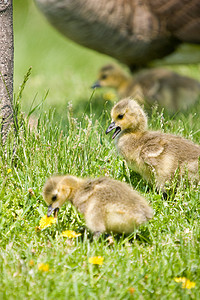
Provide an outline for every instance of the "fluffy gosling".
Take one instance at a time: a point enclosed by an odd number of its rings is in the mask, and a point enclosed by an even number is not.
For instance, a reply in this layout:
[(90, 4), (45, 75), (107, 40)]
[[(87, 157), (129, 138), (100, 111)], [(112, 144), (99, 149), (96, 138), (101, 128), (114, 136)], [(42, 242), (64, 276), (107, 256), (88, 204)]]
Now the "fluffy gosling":
[(78, 211), (84, 215), (87, 227), (95, 234), (106, 232), (127, 233), (133, 232), (135, 228), (153, 217), (153, 211), (144, 198), (131, 188), (128, 184), (108, 178), (88, 179), (83, 179), (73, 176), (67, 175), (65, 176), (57, 176), (49, 178), (44, 186), (43, 193), (44, 199), (48, 206), (48, 211), (47, 215), (50, 216), (53, 212), (57, 213), (60, 207), (67, 201), (71, 202), (76, 207)]
[(182, 76), (176, 73), (166, 69), (158, 68), (150, 69), (142, 71), (132, 76), (130, 75), (121, 68), (113, 64), (109, 64), (101, 68), (99, 72), (98, 79), (93, 85), (92, 88), (101, 87), (110, 87), (115, 89), (120, 100), (121, 99), (131, 96), (140, 104), (145, 105), (145, 107), (149, 109), (156, 102), (160, 108), (164, 108), (168, 113), (173, 114), (179, 111), (183, 111), (195, 103), (200, 97), (200, 82), (194, 79), (184, 76)]
[(176, 135), (162, 133), (158, 131), (150, 131), (147, 127), (147, 117), (143, 110), (137, 102), (129, 98), (127, 98), (118, 102), (113, 108), (111, 112), (112, 122), (106, 131), (106, 135), (115, 128), (115, 131), (112, 137), (115, 141), (117, 149), (127, 162), (131, 169), (138, 173), (146, 180), (151, 183), (155, 182), (158, 188), (163, 189), (166, 183), (171, 181), (177, 169), (179, 169), (180, 175), (183, 175), (187, 169), (189, 179), (195, 181), (199, 182), (199, 172), (198, 172), (200, 152), (200, 146), (193, 143), (193, 142)]

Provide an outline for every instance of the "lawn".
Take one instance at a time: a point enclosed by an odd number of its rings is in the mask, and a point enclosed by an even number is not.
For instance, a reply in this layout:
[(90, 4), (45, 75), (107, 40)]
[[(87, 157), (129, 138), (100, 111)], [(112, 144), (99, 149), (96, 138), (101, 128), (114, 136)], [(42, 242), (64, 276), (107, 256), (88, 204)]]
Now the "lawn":
[[(157, 193), (154, 186), (150, 186), (138, 175), (130, 170), (123, 159), (118, 155), (111, 137), (105, 135), (105, 131), (110, 122), (110, 112), (113, 102), (107, 100), (105, 95), (109, 90), (91, 92), (90, 86), (95, 81), (98, 68), (112, 59), (83, 48), (66, 40), (47, 24), (32, 2), (19, 0), (14, 2), (15, 56), (15, 99), (19, 108), (27, 114), (38, 104), (42, 104), (30, 115), (39, 119), (37, 129), (29, 130), (24, 114), (18, 113), (19, 125), (14, 144), (15, 151), (13, 152), (13, 137), (8, 138), (7, 153), (0, 147), (1, 180), (0, 193), (1, 197), (0, 208), (0, 299), (94, 299), (200, 299), (200, 244), (200, 228), (199, 224), (200, 210), (200, 187), (188, 184), (186, 177), (178, 186), (175, 193), (172, 188), (168, 193), (168, 198), (164, 200), (161, 193)], [(113, 243), (110, 243), (106, 235), (102, 235), (99, 240), (95, 240), (85, 226), (83, 217), (70, 205), (64, 205), (60, 211), (56, 224), (41, 230), (39, 226), (40, 219), (47, 213), (47, 207), (42, 198), (42, 188), (47, 178), (54, 174), (67, 174), (85, 177), (109, 176), (118, 180), (128, 182), (145, 197), (155, 211), (153, 219), (139, 228), (131, 236), (113, 235)], [(199, 143), (200, 136), (199, 125), (200, 102), (184, 114), (179, 114), (172, 119), (154, 109), (149, 120), (149, 128), (177, 134)], [(179, 72), (199, 79), (199, 66), (173, 66)], [(196, 284), (192, 289), (174, 280), (179, 277), (185, 277)], [(31, 73), (20, 98), (19, 93), (24, 76), (31, 65)], [(82, 235), (72, 239), (61, 236), (64, 230), (72, 230)], [(102, 265), (90, 264), (89, 257), (100, 256), (104, 259)]]

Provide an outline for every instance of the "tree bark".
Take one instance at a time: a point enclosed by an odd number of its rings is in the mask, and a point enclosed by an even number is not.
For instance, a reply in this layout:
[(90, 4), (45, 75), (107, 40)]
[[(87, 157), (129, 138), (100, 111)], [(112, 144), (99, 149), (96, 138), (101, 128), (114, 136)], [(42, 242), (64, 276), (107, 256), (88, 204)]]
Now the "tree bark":
[(13, 60), (14, 56), (13, 35), (13, 13), (12, 0), (0, 0), (0, 109), (1, 127), (1, 131), (2, 141), (4, 144), (9, 130), (13, 122), (13, 105), (12, 107), (13, 101)]

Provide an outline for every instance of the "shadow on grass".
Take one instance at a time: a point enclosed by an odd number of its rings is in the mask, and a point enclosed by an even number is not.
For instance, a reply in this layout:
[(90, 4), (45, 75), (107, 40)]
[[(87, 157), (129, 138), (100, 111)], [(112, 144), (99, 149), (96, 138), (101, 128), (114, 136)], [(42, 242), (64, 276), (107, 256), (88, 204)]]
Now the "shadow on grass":
[(81, 233), (81, 239), (83, 243), (85, 239), (87, 239), (91, 242), (104, 243), (108, 245), (108, 246), (113, 245), (120, 245), (122, 246), (127, 244), (128, 242), (131, 246), (136, 241), (141, 244), (152, 245), (150, 234), (148, 227), (141, 227), (138, 232), (136, 231), (135, 230), (132, 234), (108, 233), (103, 233), (98, 236), (96, 236), (91, 232), (84, 226), (80, 226), (77, 230), (78, 233)]
[(97, 95), (93, 95), (89, 100), (85, 98), (80, 98), (79, 101), (75, 102), (76, 103), (70, 102), (66, 102), (64, 106), (60, 107), (56, 105), (53, 108), (55, 109), (54, 120), (56, 122), (61, 122), (61, 126), (64, 131), (69, 124), (68, 116), (69, 110), (69, 106), (71, 106), (71, 112), (70, 110), (71, 117), (75, 118), (79, 122), (83, 122), (86, 116), (92, 116), (93, 122), (97, 120), (102, 124), (100, 125), (105, 126), (108, 121), (109, 119), (110, 121), (110, 112), (113, 105), (113, 102), (105, 100), (101, 97)]

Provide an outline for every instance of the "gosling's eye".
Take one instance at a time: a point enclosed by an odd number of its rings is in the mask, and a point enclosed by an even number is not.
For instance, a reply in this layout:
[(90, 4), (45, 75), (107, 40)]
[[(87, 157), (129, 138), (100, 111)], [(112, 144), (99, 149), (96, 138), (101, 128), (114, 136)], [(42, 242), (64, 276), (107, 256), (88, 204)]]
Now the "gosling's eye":
[(107, 75), (105, 74), (101, 76), (101, 80), (103, 80), (107, 78)]
[(122, 119), (124, 115), (123, 114), (119, 114), (118, 117), (118, 119)]
[(52, 201), (55, 201), (57, 199), (57, 195), (53, 195), (52, 197)]

